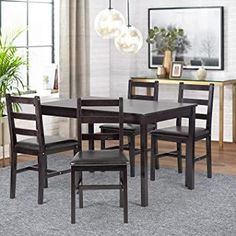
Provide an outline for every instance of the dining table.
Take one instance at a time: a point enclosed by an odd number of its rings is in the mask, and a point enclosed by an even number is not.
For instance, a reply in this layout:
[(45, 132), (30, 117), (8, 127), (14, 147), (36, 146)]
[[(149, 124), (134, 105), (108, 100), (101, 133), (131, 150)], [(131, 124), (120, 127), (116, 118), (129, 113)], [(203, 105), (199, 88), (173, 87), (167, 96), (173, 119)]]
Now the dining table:
[[(141, 182), (140, 186), (141, 192), (141, 206), (148, 206), (148, 146), (148, 136), (147, 125), (153, 123), (183, 117), (187, 118), (189, 127), (188, 134), (188, 140), (186, 144), (186, 161), (185, 182), (185, 186), (189, 189), (194, 189), (194, 147), (195, 125), (195, 112), (196, 104), (180, 103), (170, 100), (148, 101), (129, 99), (124, 99), (124, 122), (127, 123), (136, 124), (140, 125), (140, 147), (141, 151), (140, 172), (140, 178)], [(77, 99), (59, 99), (61, 100), (43, 103), (41, 107), (43, 115), (72, 118), (76, 118), (77, 103)], [(110, 107), (99, 107), (89, 108), (83, 107), (83, 111), (91, 115), (97, 115), (118, 114), (118, 110)], [(94, 132), (93, 124), (88, 124), (90, 133)], [(93, 140), (90, 140), (89, 145), (90, 150), (94, 148)], [(92, 99), (97, 99), (93, 97)]]

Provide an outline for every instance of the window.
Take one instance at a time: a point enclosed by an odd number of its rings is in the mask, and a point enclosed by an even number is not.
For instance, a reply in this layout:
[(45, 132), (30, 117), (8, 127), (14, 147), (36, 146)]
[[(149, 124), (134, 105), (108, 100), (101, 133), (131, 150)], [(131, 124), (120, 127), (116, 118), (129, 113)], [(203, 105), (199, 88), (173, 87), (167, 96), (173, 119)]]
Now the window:
[(23, 68), (21, 73), (24, 83), (27, 87), (27, 89), (38, 89), (43, 83), (43, 79), (47, 79), (48, 83), (50, 71), (52, 69), (55, 62), (55, 16), (55, 3), (59, 0), (0, 0), (0, 27), (4, 32), (11, 31), (11, 32), (17, 29), (26, 29), (16, 41), (16, 45), (19, 50), (25, 57), (27, 62), (27, 67)]

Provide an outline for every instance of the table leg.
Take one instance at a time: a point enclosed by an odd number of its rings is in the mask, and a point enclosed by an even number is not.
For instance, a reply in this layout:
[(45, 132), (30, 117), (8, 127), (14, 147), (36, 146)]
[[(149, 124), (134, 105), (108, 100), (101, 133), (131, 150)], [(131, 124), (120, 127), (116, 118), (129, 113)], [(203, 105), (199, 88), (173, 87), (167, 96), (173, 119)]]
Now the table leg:
[[(89, 134), (93, 134), (94, 132), (94, 124), (93, 123), (89, 123), (88, 126), (88, 132)], [(94, 139), (90, 139), (88, 140), (89, 144), (89, 150), (94, 150)]]
[(219, 86), (219, 148), (222, 149), (223, 149), (224, 132), (224, 86), (222, 85), (223, 86)]
[(148, 170), (147, 163), (148, 165), (147, 156), (147, 124), (144, 122), (142, 122), (140, 126), (140, 134), (141, 152), (141, 206), (146, 207), (144, 206), (148, 206)]
[(189, 119), (189, 136), (188, 140), (186, 144), (186, 170), (185, 183), (186, 187), (187, 187), (192, 190), (193, 188), (194, 190), (194, 157), (195, 153), (194, 149), (195, 145), (195, 138), (194, 140), (195, 134), (195, 107), (192, 107), (191, 109), (191, 113)]
[(236, 142), (236, 84), (233, 84), (232, 87), (232, 136), (233, 142)]

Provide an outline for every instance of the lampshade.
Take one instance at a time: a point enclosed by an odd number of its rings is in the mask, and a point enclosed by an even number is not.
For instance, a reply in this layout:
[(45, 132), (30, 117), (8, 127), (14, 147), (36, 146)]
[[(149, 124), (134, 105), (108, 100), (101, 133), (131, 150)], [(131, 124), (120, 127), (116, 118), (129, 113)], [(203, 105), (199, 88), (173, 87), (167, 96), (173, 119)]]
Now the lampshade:
[(109, 39), (114, 38), (120, 35), (121, 32), (123, 27), (125, 24), (125, 20), (123, 15), (118, 11), (114, 9), (110, 8), (109, 9), (105, 9), (100, 12), (96, 17), (95, 22), (95, 30), (99, 36), (103, 38), (104, 39)]
[(141, 48), (143, 44), (143, 38), (141, 33), (139, 30), (132, 26), (124, 26), (122, 32), (116, 39), (115, 37), (115, 45), (117, 49), (121, 52), (128, 53), (137, 53)]

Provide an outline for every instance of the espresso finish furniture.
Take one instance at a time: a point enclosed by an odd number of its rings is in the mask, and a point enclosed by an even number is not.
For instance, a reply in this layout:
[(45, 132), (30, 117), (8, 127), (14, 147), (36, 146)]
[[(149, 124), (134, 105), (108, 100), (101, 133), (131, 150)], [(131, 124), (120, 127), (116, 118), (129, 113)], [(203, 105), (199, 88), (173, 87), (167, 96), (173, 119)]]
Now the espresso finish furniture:
[[(76, 153), (78, 144), (77, 140), (68, 139), (64, 139), (60, 137), (54, 136), (44, 136), (43, 124), (41, 106), (39, 97), (30, 98), (18, 97), (14, 97), (8, 94), (6, 97), (7, 109), (10, 133), (11, 145), (11, 151), (10, 155), (11, 161), (10, 194), (10, 198), (15, 198), (16, 192), (16, 174), (26, 171), (31, 170), (38, 172), (38, 204), (43, 204), (44, 191), (44, 187), (48, 187), (48, 178), (58, 175), (70, 172), (70, 169), (61, 171), (51, 170), (47, 168), (47, 155), (70, 150), (74, 150), (74, 153)], [(22, 168), (17, 168), (17, 154), (19, 153), (37, 156), (39, 164)], [(14, 112), (12, 107), (15, 103), (29, 105), (34, 107), (34, 113)], [(15, 120), (30, 121), (34, 122), (35, 128), (19, 128)], [(18, 140), (18, 135), (28, 136), (32, 137), (22, 140)]]
[[(190, 119), (189, 120), (188, 141), (186, 147), (187, 151), (186, 156), (186, 174), (185, 185), (190, 189), (194, 189), (194, 164), (193, 160), (194, 154), (194, 138), (195, 116), (195, 108), (196, 104), (181, 104), (176, 102), (166, 101), (147, 101), (128, 99), (124, 99), (124, 123), (140, 124), (141, 161), (140, 175), (141, 179), (141, 206), (148, 206), (148, 176), (147, 141), (147, 134), (148, 136), (147, 128), (148, 124), (184, 116)], [(63, 117), (76, 118), (77, 107), (77, 103), (76, 99), (69, 99), (67, 100), (56, 101), (42, 104), (42, 114), (47, 115), (58, 116)], [(118, 110), (104, 107), (105, 108), (87, 108), (83, 108), (86, 112), (95, 115), (97, 113), (104, 116), (111, 114), (118, 114)]]
[[(120, 189), (120, 207), (124, 207), (124, 223), (128, 223), (128, 207), (127, 184), (127, 164), (128, 160), (123, 152), (123, 124), (124, 120), (123, 107), (123, 100), (122, 98), (110, 100), (81, 100), (80, 97), (77, 101), (77, 123), (78, 145), (78, 152), (71, 162), (71, 223), (75, 224), (75, 203), (76, 205), (75, 197), (76, 188), (78, 188), (79, 196), (79, 207), (83, 209), (83, 190), (113, 189)], [(104, 137), (115, 140), (119, 139), (119, 148), (111, 150), (90, 150), (86, 151), (82, 150), (82, 140), (86, 139), (86, 134), (82, 134), (82, 124), (85, 123), (95, 124), (103, 122), (118, 124), (119, 128), (118, 131), (106, 133), (87, 134), (88, 138), (92, 136), (94, 140), (100, 140)], [(115, 171), (120, 173), (120, 184), (93, 185), (83, 184), (83, 171)], [(101, 116), (97, 113), (93, 114), (89, 114), (82, 110), (85, 105), (86, 108), (93, 107), (113, 107), (118, 108), (118, 115), (110, 114), (106, 116)], [(76, 183), (76, 172), (79, 174), (78, 183)]]
[[(207, 173), (208, 179), (212, 177), (211, 149), (211, 136), (212, 114), (213, 102), (214, 88), (214, 84), (208, 85), (187, 85), (183, 83), (180, 83), (179, 88), (178, 103), (194, 103), (206, 107), (206, 112), (202, 113), (198, 112), (195, 115), (196, 119), (203, 120), (205, 121), (205, 127), (195, 127), (195, 133), (194, 140), (197, 141), (204, 139), (206, 139), (206, 155), (194, 158), (194, 162), (199, 161), (205, 159), (207, 160)], [(166, 156), (177, 156), (178, 170), (179, 173), (182, 173), (182, 149), (181, 144), (188, 142), (188, 131), (189, 127), (182, 124), (182, 118), (177, 118), (176, 122), (176, 126), (168, 127), (156, 130), (151, 133), (151, 170), (150, 172), (151, 176), (151, 180), (155, 180), (155, 165), (158, 170), (159, 168), (159, 158)], [(176, 142), (177, 146), (177, 150), (173, 152), (159, 154), (158, 149), (158, 140), (170, 141), (171, 142)], [(187, 95), (184, 93), (188, 92), (194, 92), (194, 95)], [(205, 94), (206, 98), (202, 98)]]
[[(161, 84), (178, 84), (181, 82), (185, 83), (185, 84), (204, 85), (214, 84), (215, 87), (219, 87), (219, 148), (221, 149), (223, 148), (224, 140), (224, 107), (225, 109), (224, 100), (224, 91), (226, 86), (232, 86), (232, 132), (233, 142), (236, 142), (236, 79), (224, 79), (220, 78), (216, 80), (209, 79), (203, 80), (199, 80), (186, 78), (174, 79), (164, 79), (166, 78), (161, 79), (143, 76), (139, 76), (137, 77), (131, 77), (131, 81), (146, 82), (144, 83), (149, 82), (158, 81), (160, 85)], [(147, 88), (147, 94), (151, 93), (150, 92)]]
[[(158, 101), (158, 87), (159, 89), (158, 81), (156, 81), (152, 83), (138, 82), (130, 80), (129, 79), (128, 86), (128, 99), (147, 100), (154, 101)], [(124, 136), (127, 136), (128, 140), (128, 144), (124, 146), (124, 150), (129, 150), (130, 166), (130, 176), (133, 177), (135, 176), (135, 155), (140, 154), (140, 149), (135, 148), (135, 137), (136, 135), (140, 135), (140, 126), (136, 124), (124, 124)], [(120, 128), (116, 126), (118, 125), (110, 124), (105, 124), (100, 126), (102, 134), (103, 133), (113, 132), (119, 129)], [(135, 94), (134, 92), (136, 88), (144, 88), (148, 89), (153, 90), (151, 94), (147, 95), (142, 95), (141, 93), (137, 94), (138, 93)], [(156, 124), (149, 124), (147, 128), (149, 132), (155, 129), (156, 128)], [(105, 150), (105, 140), (101, 140), (101, 148)], [(108, 148), (112, 148), (114, 147), (110, 147)]]

